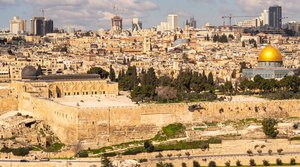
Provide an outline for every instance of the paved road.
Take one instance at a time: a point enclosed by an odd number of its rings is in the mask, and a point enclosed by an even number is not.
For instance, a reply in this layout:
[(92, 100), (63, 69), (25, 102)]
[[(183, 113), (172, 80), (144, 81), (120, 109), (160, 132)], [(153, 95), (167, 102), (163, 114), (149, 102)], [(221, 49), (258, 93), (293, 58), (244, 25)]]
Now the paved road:
[[(174, 155), (172, 158), (171, 156), (171, 161), (172, 160), (180, 159), (184, 159), (203, 158), (217, 158), (234, 157), (241, 157), (250, 156), (247, 154), (222, 154), (218, 155), (195, 155), (185, 156), (181, 156), (179, 157)], [(252, 155), (253, 156), (272, 156), (279, 155), (278, 153), (273, 153), (270, 155), (267, 153), (262, 153), (260, 154), (257, 153)], [(157, 158), (149, 159), (149, 161), (155, 161), (168, 160), (170, 159), (169, 157), (163, 157), (161, 158)], [(300, 152), (285, 152), (280, 155), (282, 155), (300, 155)]]
[[(250, 156), (247, 154), (221, 154), (219, 155), (199, 155), (183, 156), (179, 156), (181, 157), (175, 156), (171, 157), (171, 161), (172, 160), (180, 159), (184, 159), (203, 158), (216, 158), (235, 157), (241, 157)], [(28, 162), (23, 162), (26, 163), (44, 163), (48, 162), (63, 163), (69, 162), (72, 163), (101, 163), (101, 160), (90, 160), (92, 161), (84, 160), (54, 160), (46, 161), (32, 160)], [(252, 155), (253, 156), (275, 156), (280, 155), (277, 153), (272, 153), (272, 155), (267, 154), (269, 153), (264, 153), (260, 154), (257, 153)], [(0, 159), (0, 162), (20, 162), (20, 159)], [(170, 158), (168, 157), (161, 157), (163, 158), (159, 158), (147, 159), (150, 161), (156, 161), (169, 160)], [(284, 155), (300, 155), (300, 152), (285, 152), (281, 154)]]

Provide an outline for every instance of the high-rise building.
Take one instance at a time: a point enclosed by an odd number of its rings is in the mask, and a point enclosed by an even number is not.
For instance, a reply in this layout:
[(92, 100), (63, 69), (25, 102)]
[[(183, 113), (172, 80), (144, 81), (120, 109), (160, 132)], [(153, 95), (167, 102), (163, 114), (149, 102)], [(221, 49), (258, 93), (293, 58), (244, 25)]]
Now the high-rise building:
[(273, 28), (280, 29), (282, 28), (282, 7), (280, 6), (273, 6), (269, 7), (269, 26)]
[(196, 21), (193, 16), (192, 18), (191, 16), (190, 20), (186, 20), (186, 22), (185, 26), (188, 26), (185, 28), (194, 28), (195, 30), (196, 26)]
[(169, 14), (168, 17), (168, 30), (174, 30), (178, 28), (178, 15), (174, 14)]
[(10, 32), (14, 34), (18, 34), (23, 33), (26, 31), (26, 20), (20, 20), (18, 16), (14, 16), (12, 20), (10, 20)]
[(46, 20), (45, 17), (33, 17), (31, 20), (31, 34), (37, 36), (43, 36), (47, 34), (48, 33), (53, 33), (54, 31), (53, 20), (49, 19), (51, 20)]
[(197, 27), (197, 23), (194, 17), (191, 17), (190, 20), (189, 24), (190, 22), (189, 26), (190, 24), (190, 27), (196, 28)]
[(112, 20), (112, 29), (115, 30), (122, 30), (122, 18), (118, 16), (114, 16), (111, 20)]
[(31, 20), (31, 34), (37, 36), (44, 36), (45, 34), (45, 17), (33, 17)]
[(53, 20), (49, 19), (51, 20), (45, 20), (45, 34), (49, 33), (53, 33), (54, 31)]
[(264, 10), (262, 14), (261, 15), (261, 24), (262, 22), (261, 26), (269, 25), (269, 10)]
[(137, 18), (133, 18), (132, 23), (132, 31), (138, 31), (142, 29), (142, 22), (138, 20), (140, 19)]

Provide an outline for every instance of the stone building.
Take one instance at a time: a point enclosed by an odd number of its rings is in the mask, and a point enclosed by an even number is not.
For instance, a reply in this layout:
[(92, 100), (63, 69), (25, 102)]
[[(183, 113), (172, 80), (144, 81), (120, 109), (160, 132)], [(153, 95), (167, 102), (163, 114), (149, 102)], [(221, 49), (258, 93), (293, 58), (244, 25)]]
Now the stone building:
[(99, 78), (99, 75), (95, 74), (88, 74), (66, 75), (57, 75), (37, 76), (37, 70), (31, 66), (26, 66), (22, 71), (22, 80), (16, 81), (12, 81), (11, 86), (16, 89), (17, 93), (29, 93), (34, 96), (38, 97), (49, 98), (61, 98), (67, 96), (84, 96), (93, 95), (98, 96), (96, 95), (117, 96), (118, 94), (118, 84), (107, 80), (103, 80)]

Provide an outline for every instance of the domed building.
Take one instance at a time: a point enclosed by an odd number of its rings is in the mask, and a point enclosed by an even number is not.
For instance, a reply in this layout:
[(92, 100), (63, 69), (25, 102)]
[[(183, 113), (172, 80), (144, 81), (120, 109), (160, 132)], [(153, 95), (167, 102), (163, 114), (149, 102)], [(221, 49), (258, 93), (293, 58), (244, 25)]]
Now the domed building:
[(258, 63), (257, 68), (247, 69), (243, 69), (242, 76), (248, 78), (253, 79), (256, 75), (260, 75), (262, 77), (266, 79), (281, 79), (286, 76), (295, 74), (296, 69), (289, 69), (284, 67), (283, 64), (283, 60), (282, 55), (278, 49), (270, 45), (267, 45), (260, 53), (258, 59)]
[(35, 67), (31, 66), (27, 66), (25, 67), (24, 67), (21, 73), (22, 80), (23, 79), (32, 79), (36, 78), (37, 74), (37, 71)]

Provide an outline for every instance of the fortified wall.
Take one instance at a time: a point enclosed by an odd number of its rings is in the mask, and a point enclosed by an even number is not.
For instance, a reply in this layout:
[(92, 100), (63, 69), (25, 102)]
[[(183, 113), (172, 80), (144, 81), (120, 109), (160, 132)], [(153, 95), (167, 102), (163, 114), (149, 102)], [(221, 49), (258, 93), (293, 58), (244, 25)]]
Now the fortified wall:
[(292, 117), (300, 117), (300, 100), (269, 101), (259, 102), (199, 102), (202, 108), (191, 113), (188, 109), (191, 104), (184, 103), (170, 104), (153, 104), (130, 107), (85, 108), (66, 106), (47, 99), (43, 99), (24, 95), (20, 101), (19, 106), (19, 111), (30, 111), (36, 117), (47, 122), (52, 128), (55, 134), (65, 143), (71, 145), (81, 144), (83, 148), (96, 148), (135, 140), (148, 139), (152, 137), (164, 126), (173, 123), (178, 122), (186, 124), (195, 124), (203, 122), (217, 122), (231, 120), (237, 120), (249, 118), (256, 118), (273, 117), (277, 118)]

